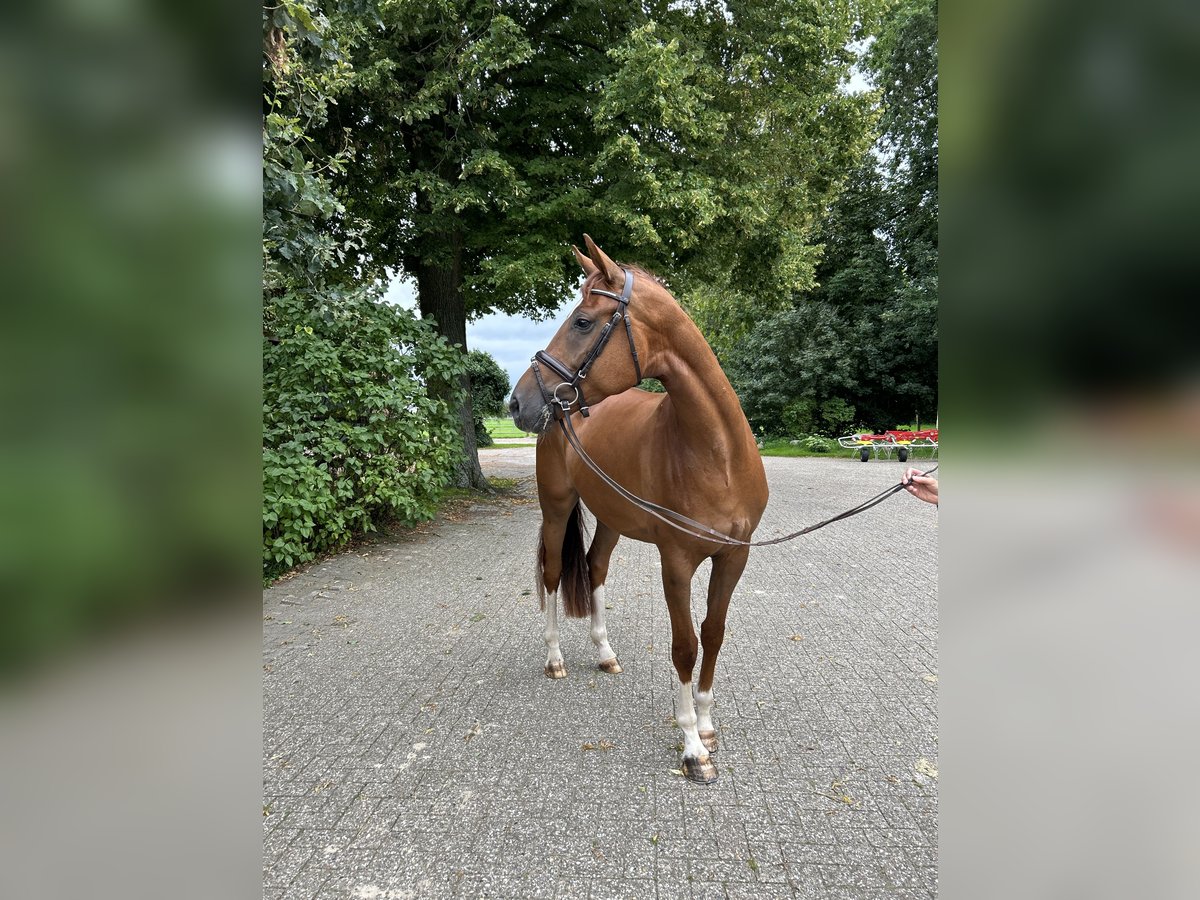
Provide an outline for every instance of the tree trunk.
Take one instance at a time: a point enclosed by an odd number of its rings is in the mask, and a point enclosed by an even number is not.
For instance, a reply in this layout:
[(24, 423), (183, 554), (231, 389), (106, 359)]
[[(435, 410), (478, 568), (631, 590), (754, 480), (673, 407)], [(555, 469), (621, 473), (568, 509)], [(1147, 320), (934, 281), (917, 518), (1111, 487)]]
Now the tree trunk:
[[(462, 239), (461, 232), (446, 236), (442, 249), (450, 252), (435, 259), (420, 261), (413, 267), (417, 281), (420, 317), (435, 321), (437, 332), (466, 353), (466, 317), (462, 286)], [(460, 379), (464, 398), (459, 408), (459, 427), (463, 440), (464, 454), (456, 471), (453, 482), (455, 486), (490, 491), (491, 486), (483, 474), (479, 462), (469, 381), (464, 374)], [(448, 398), (454, 389), (450, 385), (430, 383), (430, 391), (437, 396)]]

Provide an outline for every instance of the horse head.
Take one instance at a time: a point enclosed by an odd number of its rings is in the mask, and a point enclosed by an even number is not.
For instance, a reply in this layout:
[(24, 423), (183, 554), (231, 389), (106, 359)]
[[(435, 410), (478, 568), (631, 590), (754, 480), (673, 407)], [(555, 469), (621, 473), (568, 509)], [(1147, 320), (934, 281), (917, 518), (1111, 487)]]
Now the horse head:
[(586, 417), (588, 405), (636, 386), (642, 379), (641, 365), (648, 357), (638, 355), (638, 346), (647, 351), (645, 315), (639, 313), (643, 304), (662, 288), (652, 279), (635, 276), (634, 270), (617, 265), (585, 234), (589, 256), (573, 246), (574, 253), (587, 276), (581, 292), (581, 300), (544, 350), (538, 352), (514, 389), (508, 408), (517, 427), (525, 431), (539, 433), (552, 421), (555, 406), (565, 412), (581, 411)]

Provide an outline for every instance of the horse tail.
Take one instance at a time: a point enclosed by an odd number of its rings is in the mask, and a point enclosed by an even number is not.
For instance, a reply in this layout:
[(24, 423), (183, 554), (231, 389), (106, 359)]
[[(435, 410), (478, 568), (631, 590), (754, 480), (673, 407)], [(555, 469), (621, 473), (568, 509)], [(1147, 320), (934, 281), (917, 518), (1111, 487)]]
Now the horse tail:
[[(566, 616), (577, 618), (589, 617), (592, 613), (592, 591), (586, 549), (586, 533), (580, 505), (577, 501), (568, 518), (561, 553), (562, 566), (559, 587)], [(546, 590), (544, 578), (546, 551), (543, 527), (539, 532), (536, 585), (540, 606), (544, 611)]]

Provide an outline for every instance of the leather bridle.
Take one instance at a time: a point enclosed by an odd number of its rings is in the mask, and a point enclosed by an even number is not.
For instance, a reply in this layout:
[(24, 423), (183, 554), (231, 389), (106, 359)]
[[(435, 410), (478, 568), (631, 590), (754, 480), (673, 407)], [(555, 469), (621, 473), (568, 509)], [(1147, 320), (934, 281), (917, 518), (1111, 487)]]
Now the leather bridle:
[[(544, 350), (537, 351), (531, 361), (531, 367), (544, 401), (549, 406), (557, 407), (564, 416), (569, 416), (571, 406), (577, 403), (584, 418), (589, 416), (589, 409), (581, 386), (591, 367), (603, 352), (617, 323), (623, 320), (636, 375), (635, 386), (641, 383), (642, 375), (628, 310), (628, 306), (634, 285), (634, 273), (629, 269), (624, 269), (625, 281), (620, 295), (600, 289), (589, 289), (589, 293), (610, 297), (618, 302), (617, 308), (612, 317), (605, 325), (579, 368), (573, 374), (568, 367)], [(563, 380), (551, 392), (547, 387), (540, 372), (539, 363), (544, 364)], [(574, 389), (574, 396), (559, 398), (558, 391), (565, 385)]]

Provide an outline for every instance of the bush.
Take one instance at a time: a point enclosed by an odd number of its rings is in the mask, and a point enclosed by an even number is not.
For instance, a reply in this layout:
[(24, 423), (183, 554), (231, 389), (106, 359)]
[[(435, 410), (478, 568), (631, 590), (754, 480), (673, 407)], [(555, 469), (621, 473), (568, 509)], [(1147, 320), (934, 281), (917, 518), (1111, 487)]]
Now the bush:
[(811, 432), (815, 425), (813, 413), (813, 402), (808, 399), (797, 399), (788, 404), (783, 410), (780, 420), (784, 434), (793, 436), (805, 434)]
[(805, 438), (800, 441), (800, 446), (811, 452), (826, 453), (835, 451), (839, 446), (834, 440), (823, 436), (814, 434)]
[(263, 575), (269, 579), (390, 520), (407, 526), (432, 517), (442, 488), (448, 483), (461, 452), (454, 409), (427, 393), (424, 378), (453, 383), (464, 369), (463, 356), (405, 310), (375, 301), (363, 292), (328, 289), (319, 294), (292, 290), (268, 304), (264, 347), (263, 448)]
[(845, 430), (854, 419), (856, 410), (854, 406), (837, 397), (832, 397), (820, 405), (820, 417), (823, 425), (838, 433), (845, 433)]

